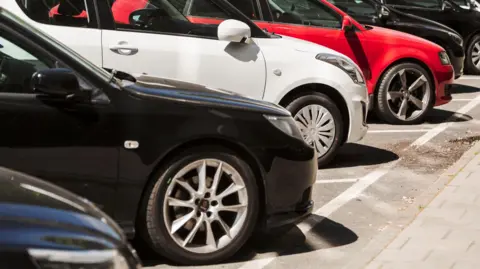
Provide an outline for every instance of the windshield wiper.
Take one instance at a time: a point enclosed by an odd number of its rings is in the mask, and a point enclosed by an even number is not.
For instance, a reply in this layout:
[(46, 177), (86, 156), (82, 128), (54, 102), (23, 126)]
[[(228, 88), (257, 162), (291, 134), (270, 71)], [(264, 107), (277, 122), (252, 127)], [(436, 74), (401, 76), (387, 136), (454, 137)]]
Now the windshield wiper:
[(109, 83), (111, 83), (115, 77), (121, 80), (127, 80), (132, 82), (136, 82), (137, 81), (135, 77), (134, 77), (128, 73), (121, 71), (113, 69), (107, 68), (103, 68), (112, 74), (111, 79), (110, 77)]

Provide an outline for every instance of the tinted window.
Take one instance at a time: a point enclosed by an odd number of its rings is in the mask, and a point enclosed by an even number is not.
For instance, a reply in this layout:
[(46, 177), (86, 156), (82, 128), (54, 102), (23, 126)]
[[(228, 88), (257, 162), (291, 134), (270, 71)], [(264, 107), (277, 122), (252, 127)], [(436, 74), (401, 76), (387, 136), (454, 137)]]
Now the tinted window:
[(256, 20), (260, 19), (259, 18), (254, 8), (255, 4), (254, 0), (229, 0), (229, 2), (245, 15), (251, 19)]
[[(234, 14), (229, 13), (218, 6), (213, 2), (209, 0), (120, 0), (116, 0), (112, 5), (112, 13), (117, 29), (136, 29), (151, 32), (170, 33), (203, 37), (217, 38), (217, 29), (220, 22), (227, 18), (238, 19)], [(187, 18), (183, 14), (188, 14), (199, 17), (220, 18), (215, 20), (192, 17)]]
[(377, 12), (373, 4), (359, 0), (327, 0), (330, 2), (347, 13), (349, 14), (356, 15), (366, 15), (368, 16), (377, 15)]
[(397, 5), (408, 6), (412, 7), (427, 8), (441, 8), (441, 4), (442, 5), (440, 0), (386, 0), (386, 4)]
[(311, 25), (330, 28), (341, 28), (341, 16), (317, 0), (268, 0), (269, 5), (273, 13), (274, 21), (288, 23)]
[(85, 0), (17, 0), (18, 4), (22, 7), (27, 16), (36, 21), (41, 23), (65, 26), (86, 27), (89, 25), (89, 19), (86, 10), (86, 5)]

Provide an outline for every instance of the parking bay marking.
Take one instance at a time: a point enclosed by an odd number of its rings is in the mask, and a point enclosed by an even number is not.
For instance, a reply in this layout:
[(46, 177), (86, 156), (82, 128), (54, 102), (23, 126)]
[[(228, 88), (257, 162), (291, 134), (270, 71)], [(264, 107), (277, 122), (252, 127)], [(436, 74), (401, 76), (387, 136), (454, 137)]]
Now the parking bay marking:
[(396, 129), (391, 129), (389, 130), (370, 130), (366, 132), (371, 133), (416, 133), (427, 132), (431, 130), (432, 129), (411, 129), (413, 130), (406, 129), (394, 130)]
[[(305, 234), (310, 231), (313, 227), (321, 222), (324, 218), (329, 216), (344, 205), (349, 202), (360, 194), (366, 189), (388, 173), (402, 158), (401, 158), (389, 163), (378, 169), (373, 171), (360, 179), (349, 188), (326, 204), (321, 207), (314, 212), (313, 215), (303, 222), (297, 225), (300, 230)], [(455, 122), (449, 122), (447, 121), (430, 130), (412, 143), (404, 150), (414, 147), (418, 147), (423, 145), (448, 128), (448, 127)], [(271, 257), (248, 261), (238, 269), (260, 269), (265, 268), (278, 257), (276, 257)], [(477, 106), (480, 102), (480, 94), (477, 97), (455, 112), (449, 119), (453, 119), (459, 116), (455, 114), (465, 114)]]
[(316, 180), (315, 184), (322, 184), (339, 183), (351, 183), (356, 182), (361, 179), (357, 178), (346, 178), (344, 179), (322, 179)]

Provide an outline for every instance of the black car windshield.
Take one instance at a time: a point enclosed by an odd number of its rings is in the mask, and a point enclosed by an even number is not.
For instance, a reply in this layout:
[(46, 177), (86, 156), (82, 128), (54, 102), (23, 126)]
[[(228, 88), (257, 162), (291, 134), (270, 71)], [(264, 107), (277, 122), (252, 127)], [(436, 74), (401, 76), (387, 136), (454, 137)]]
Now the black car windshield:
[(318, 0), (268, 0), (270, 6), (274, 12), (276, 19), (274, 20), (281, 22), (287, 22), (300, 23), (306, 25), (311, 25), (330, 28), (341, 28), (341, 15), (322, 3)]
[(109, 81), (111, 78), (111, 73), (92, 63), (76, 52), (42, 31), (33, 27), (19, 18), (15, 15), (4, 9), (0, 8), (0, 14), (10, 20), (31, 32), (31, 33), (36, 35), (44, 41), (48, 43), (52, 46), (75, 59), (77, 63), (84, 66), (85, 68), (93, 71), (100, 76), (106, 81)]

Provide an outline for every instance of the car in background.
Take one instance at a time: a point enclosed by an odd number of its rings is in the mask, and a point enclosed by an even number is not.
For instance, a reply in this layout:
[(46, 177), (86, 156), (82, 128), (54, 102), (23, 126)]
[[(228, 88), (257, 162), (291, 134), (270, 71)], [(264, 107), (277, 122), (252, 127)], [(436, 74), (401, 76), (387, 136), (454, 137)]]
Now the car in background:
[(472, 0), (424, 0), (420, 1), (412, 0), (382, 0), (383, 3), (398, 10), (432, 20), (445, 25), (460, 33), (464, 41), (465, 59), (465, 73), (475, 75), (480, 75), (480, 10), (476, 1)]
[[(408, 34), (380, 27), (361, 25), (341, 10), (325, 0), (237, 0), (229, 2), (248, 16), (259, 26), (269, 32), (307, 40), (328, 47), (348, 56), (358, 64), (362, 70), (365, 77), (371, 100), (369, 109), (374, 109), (377, 115), (386, 122), (393, 124), (416, 124), (422, 122), (433, 106), (437, 106), (447, 103), (451, 100), (450, 88), (454, 78), (454, 73), (448, 55), (443, 48), (424, 39)], [(222, 21), (223, 15), (206, 9), (199, 11), (188, 6), (202, 6), (206, 0), (188, 0), (183, 12), (192, 22), (209, 24)]]
[(49, 268), (100, 268), (123, 269), (136, 269), (141, 268), (141, 263), (135, 251), (129, 244), (125, 236), (117, 224), (90, 202), (68, 191), (34, 177), (2, 167), (0, 168), (0, 268), (22, 268), (26, 269)]
[(301, 40), (270, 34), (262, 30), (225, 0), (209, 0), (198, 6), (191, 6), (193, 10), (211, 9), (226, 16), (224, 22), (207, 25), (192, 24), (179, 10), (181, 3), (175, 0), (132, 0), (100, 1), (85, 0), (53, 1), (48, 2), (35, 0), (3, 0), (2, 5), (39, 29), (44, 30), (94, 63), (105, 68), (116, 69), (132, 73), (154, 75), (228, 90), (257, 99), (273, 102), (287, 108), (292, 113), (306, 141), (318, 151), (318, 165), (324, 166), (332, 160), (341, 145), (362, 139), (368, 128), (366, 122), (368, 97), (363, 76), (358, 66), (346, 56), (325, 47)]
[[(124, 72), (113, 70), (109, 72), (97, 66), (55, 39), (30, 25), (0, 7), (0, 120), (2, 127), (0, 134), (0, 165), (30, 174), (54, 183), (90, 200), (117, 221), (131, 239), (136, 235), (143, 240), (155, 251), (180, 264), (196, 264), (215, 263), (231, 256), (243, 245), (255, 229), (270, 229), (293, 224), (309, 216), (313, 207), (311, 196), (312, 188), (317, 176), (317, 157), (315, 149), (306, 143), (289, 111), (272, 103), (252, 99), (226, 91), (185, 82), (144, 75), (133, 76)], [(316, 123), (324, 119), (314, 118)]]
[(388, 7), (380, 2), (380, 0), (327, 0), (345, 12), (359, 22), (363, 24), (378, 26), (400, 31), (421, 37), (439, 45), (444, 48), (448, 55), (455, 72), (455, 79), (459, 78), (464, 73), (464, 62), (465, 56), (463, 48), (463, 40), (459, 33), (452, 29), (442, 24), (417, 16), (399, 11), (392, 7)]

